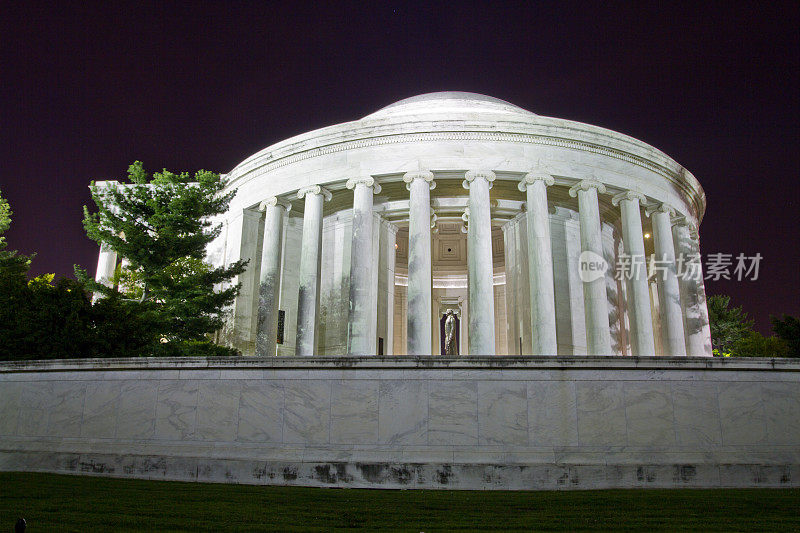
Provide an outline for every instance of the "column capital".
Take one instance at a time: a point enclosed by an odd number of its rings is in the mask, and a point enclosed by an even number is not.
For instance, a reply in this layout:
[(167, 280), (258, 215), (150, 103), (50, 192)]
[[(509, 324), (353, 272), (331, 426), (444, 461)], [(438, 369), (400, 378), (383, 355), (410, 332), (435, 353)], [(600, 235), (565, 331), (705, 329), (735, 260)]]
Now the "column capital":
[(628, 190), (617, 194), (612, 197), (612, 205), (617, 206), (621, 201), (626, 200), (636, 200), (642, 205), (644, 205), (646, 201), (646, 196), (636, 191)]
[(535, 172), (531, 172), (526, 174), (518, 184), (518, 189), (522, 192), (526, 192), (528, 186), (540, 181), (544, 182), (546, 186), (552, 186), (554, 183), (554, 179), (551, 175), (541, 172), (537, 171)]
[(380, 193), (381, 187), (372, 176), (359, 176), (347, 180), (346, 185), (347, 189), (354, 189), (358, 185), (365, 185), (365, 186), (373, 189), (373, 193)]
[(438, 218), (434, 211), (434, 210), (431, 206), (430, 211), (430, 226), (432, 229), (435, 228)]
[(463, 223), (461, 230), (462, 233), (467, 233), (468, 231), (469, 218), (470, 212), (469, 207), (465, 207), (464, 212), (461, 216)]
[(433, 173), (429, 171), (411, 171), (413, 172), (408, 172), (403, 175), (403, 180), (406, 184), (407, 190), (410, 190), (411, 183), (416, 179), (421, 179), (429, 183), (431, 191), (436, 188), (436, 184)]
[(496, 178), (495, 173), (489, 170), (470, 170), (465, 173), (465, 178), (462, 182), (462, 186), (466, 189), (469, 189), (470, 183), (479, 178), (484, 178), (488, 183), (490, 189), (492, 187), (492, 183)]
[(698, 233), (698, 229), (696, 225), (692, 222), (684, 215), (676, 214), (672, 216), (670, 221), (672, 226), (677, 226), (683, 228), (687, 230), (690, 236), (697, 239)]
[(674, 208), (663, 202), (659, 203), (652, 204), (646, 207), (645, 212), (649, 218), (653, 213), (667, 213), (670, 217), (674, 216), (675, 212)]
[(279, 206), (284, 208), (288, 214), (291, 209), (291, 203), (289, 200), (283, 199), (274, 196), (263, 201), (259, 205), (258, 210), (264, 212), (268, 206)]
[(381, 222), (385, 227), (392, 235), (396, 235), (398, 232), (399, 228), (398, 226), (382, 217), (379, 218), (381, 218)]
[(606, 188), (604, 184), (595, 179), (589, 178), (580, 181), (575, 184), (569, 189), (569, 193), (570, 197), (576, 197), (579, 191), (587, 191), (592, 189), (596, 189), (599, 194), (606, 194)]
[(670, 220), (671, 226), (675, 226), (688, 227), (689, 223), (685, 216), (677, 213), (673, 213)]
[(297, 191), (297, 198), (301, 199), (305, 198), (307, 194), (313, 194), (320, 195), (324, 196), (325, 201), (330, 201), (333, 195), (325, 188), (318, 185), (313, 185), (311, 186), (303, 187)]

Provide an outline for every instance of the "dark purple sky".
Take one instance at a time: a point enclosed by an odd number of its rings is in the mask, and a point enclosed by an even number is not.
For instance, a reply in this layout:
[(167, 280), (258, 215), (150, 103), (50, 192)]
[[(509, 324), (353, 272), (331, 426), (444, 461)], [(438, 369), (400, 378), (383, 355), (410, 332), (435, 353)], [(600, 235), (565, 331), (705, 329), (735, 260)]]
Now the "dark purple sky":
[(83, 233), (80, 208), (89, 202), (88, 181), (122, 177), (129, 163), (138, 158), (150, 169), (230, 171), (242, 159), (274, 142), (308, 130), (358, 118), (406, 96), (441, 90), (472, 91), (501, 98), (539, 114), (591, 123), (634, 136), (666, 152), (696, 175), (707, 193), (708, 207), (700, 232), (703, 253), (763, 254), (759, 281), (707, 282), (708, 293), (727, 293), (756, 319), (760, 331), (769, 332), (769, 314), (800, 314), (800, 135), (798, 109), (800, 52), (798, 3), (722, 3), (715, 7), (641, 8), (640, 2), (608, 3), (525, 2), (511, 8), (502, 3), (441, 3), (427, 2), (355, 3), (318, 3), (295, 8), (294, 3), (170, 2), (78, 6), (71, 3), (3, 2), (0, 8), (0, 187), (15, 213), (8, 239), (11, 249), (38, 253), (31, 271), (71, 275), (74, 262), (94, 271), (97, 248)]

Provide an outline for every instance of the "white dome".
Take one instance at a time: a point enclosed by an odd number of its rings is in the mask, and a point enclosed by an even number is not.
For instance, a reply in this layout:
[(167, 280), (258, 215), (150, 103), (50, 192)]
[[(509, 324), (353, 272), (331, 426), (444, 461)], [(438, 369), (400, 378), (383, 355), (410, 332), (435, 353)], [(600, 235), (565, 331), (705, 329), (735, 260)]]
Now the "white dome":
[(365, 119), (380, 118), (388, 118), (397, 116), (433, 113), (485, 113), (535, 116), (534, 114), (515, 105), (500, 99), (476, 93), (452, 91), (422, 94), (401, 100), (387, 106), (365, 117)]

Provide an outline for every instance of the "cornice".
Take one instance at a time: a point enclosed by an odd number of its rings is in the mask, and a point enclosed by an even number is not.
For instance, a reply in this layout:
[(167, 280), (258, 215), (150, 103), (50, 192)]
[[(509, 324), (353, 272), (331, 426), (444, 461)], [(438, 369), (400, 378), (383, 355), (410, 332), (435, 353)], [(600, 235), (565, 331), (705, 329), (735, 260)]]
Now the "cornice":
[(234, 170), (238, 175), (232, 177), (228, 187), (236, 187), (242, 179), (252, 179), (276, 169), (307, 159), (360, 148), (406, 143), (446, 141), (487, 141), (520, 143), (562, 147), (601, 155), (633, 164), (662, 176), (691, 199), (698, 214), (704, 210), (705, 198), (702, 189), (695, 190), (680, 173), (642, 156), (611, 147), (587, 141), (543, 134), (495, 131), (427, 131), (425, 132), (409, 132), (380, 135), (348, 140), (342, 140), (298, 150), (293, 150), (285, 154), (265, 160), (259, 158), (241, 165)]
[[(331, 369), (440, 369), (448, 372), (455, 368), (476, 368), (494, 370), (505, 368), (524, 370), (556, 369), (563, 370), (607, 369), (622, 370), (660, 369), (668, 373), (695, 370), (706, 372), (710, 378), (712, 372), (736, 371), (796, 373), (800, 371), (800, 362), (796, 359), (766, 358), (676, 357), (590, 356), (461, 356), (457, 357), (431, 356), (265, 357), (240, 356), (236, 357), (175, 357), (153, 358), (149, 357), (92, 359), (0, 361), (0, 374), (4, 374), (6, 381), (30, 381), (34, 373), (39, 376), (50, 374), (49, 380), (86, 380), (87, 373), (134, 370), (141, 372), (159, 371), (210, 370), (299, 369), (307, 371)], [(148, 375), (136, 374), (137, 380)]]

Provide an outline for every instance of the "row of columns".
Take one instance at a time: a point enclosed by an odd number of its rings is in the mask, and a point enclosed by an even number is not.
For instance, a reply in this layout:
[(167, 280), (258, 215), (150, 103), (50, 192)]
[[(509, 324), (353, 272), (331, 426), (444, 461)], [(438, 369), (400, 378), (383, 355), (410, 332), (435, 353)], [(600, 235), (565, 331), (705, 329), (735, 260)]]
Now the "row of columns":
[[(469, 203), (464, 218), (468, 223), (469, 354), (489, 354), (495, 352), (494, 314), (490, 199), (489, 193), (496, 175), (489, 170), (467, 171), (462, 185), (469, 190)], [(554, 287), (547, 190), (555, 182), (551, 176), (535, 172), (525, 175), (518, 188), (526, 193), (529, 281), (530, 288), (532, 347), (534, 354), (555, 355), (557, 351)], [(402, 177), (409, 192), (409, 234), (407, 312), (408, 355), (429, 355), (431, 351), (431, 292), (432, 280), (430, 191), (437, 186), (430, 171), (408, 172)], [(354, 192), (347, 350), (348, 355), (363, 355), (375, 352), (371, 323), (376, 319), (370, 297), (373, 278), (373, 195), (381, 190), (372, 176), (349, 179), (346, 186)], [(691, 242), (691, 235), (679, 225), (673, 231), (674, 211), (664, 204), (647, 206), (646, 213), (652, 220), (656, 256), (666, 267), (658, 280), (661, 308), (664, 352), (672, 355), (703, 354), (702, 335), (685, 336), (680, 296), (697, 292), (697, 287), (682, 286), (677, 277), (674, 234)], [(317, 348), (317, 323), (319, 306), (323, 201), (331, 200), (331, 192), (316, 184), (299, 190), (296, 197), (305, 201), (299, 280), (296, 355), (315, 355)], [(291, 204), (274, 197), (262, 203), (265, 219), (259, 291), (257, 355), (274, 355), (280, 278), (283, 220)], [(632, 351), (634, 355), (655, 355), (655, 343), (646, 268), (635, 270), (627, 281)], [(583, 282), (587, 353), (606, 356), (612, 353), (605, 277)], [(598, 194), (606, 192), (604, 184), (589, 178), (573, 185), (568, 192), (579, 201), (581, 251), (604, 257)], [(613, 196), (612, 203), (620, 206), (624, 252), (631, 257), (646, 257), (640, 208), (646, 201), (644, 196), (631, 190)]]
[[(403, 178), (409, 191), (409, 237), (407, 311), (408, 351), (410, 355), (429, 355), (431, 351), (431, 289), (432, 283), (430, 190), (436, 186), (431, 171), (407, 172)], [(496, 175), (490, 171), (471, 171), (466, 173), (463, 184), (469, 191), (469, 211), (472, 222), (468, 225), (470, 297), (469, 351), (473, 354), (493, 353), (495, 345), (494, 322), (486, 317), (494, 317), (494, 301), (484, 295), (493, 294), (493, 267), (491, 241), (491, 220), (489, 191)], [(380, 187), (371, 176), (349, 179), (346, 186), (354, 191), (348, 327), (348, 355), (361, 355), (374, 352), (370, 323), (376, 316), (370, 304), (370, 284), (373, 280), (371, 251), (373, 239), (372, 222), (373, 194), (380, 191)], [(316, 325), (319, 306), (322, 218), (323, 201), (330, 199), (331, 193), (319, 185), (299, 189), (297, 197), (305, 200), (299, 288), (296, 348), (296, 355), (313, 355), (317, 349)], [(280, 275), (282, 220), (289, 208), (286, 202), (273, 198), (261, 204), (265, 214), (265, 224), (260, 277), (256, 355), (271, 355), (275, 349), (275, 331)], [(552, 301), (552, 268), (550, 264), (550, 292)], [(553, 316), (551, 338), (555, 339)]]
[[(661, 266), (657, 280), (663, 351), (673, 356), (710, 354), (707, 308), (699, 263), (694, 277), (677, 277), (676, 249), (684, 258), (699, 256), (697, 230), (664, 203), (646, 205), (646, 196), (633, 191), (625, 191), (612, 197), (612, 204), (620, 208), (623, 251), (630, 258), (645, 258), (641, 206), (652, 220), (655, 254)], [(497, 176), (489, 170), (466, 171), (463, 186), (469, 190), (469, 203), (463, 219), (467, 222), (469, 299), (469, 353), (477, 355), (495, 352), (494, 315), (490, 198), (488, 193)], [(547, 187), (555, 184), (552, 176), (537, 172), (526, 174), (517, 187), (526, 194), (527, 240), (531, 313), (532, 353), (555, 356), (557, 349), (554, 288)], [(409, 193), (409, 233), (407, 317), (408, 354), (423, 355), (431, 353), (431, 290), (432, 282), (431, 243), (432, 213), (429, 192), (437, 186), (430, 171), (415, 171), (402, 176)], [(347, 350), (349, 356), (375, 353), (373, 323), (376, 317), (370, 289), (373, 280), (373, 194), (380, 192), (380, 185), (370, 176), (348, 179), (346, 186), (354, 193)], [(316, 185), (297, 190), (296, 197), (304, 201), (297, 318), (296, 355), (313, 355), (317, 350), (317, 324), (319, 308), (323, 205), (332, 195), (326, 188)], [(271, 355), (275, 353), (284, 217), (292, 207), (288, 201), (274, 197), (259, 205), (265, 215), (259, 289), (256, 346), (257, 355)], [(642, 264), (626, 277), (632, 355), (655, 355), (655, 343), (647, 271)], [(583, 282), (587, 353), (602, 355), (612, 354), (605, 277)], [(607, 193), (604, 184), (588, 178), (573, 185), (568, 193), (579, 200), (581, 255), (589, 253), (604, 257), (598, 194)], [(99, 254), (96, 280), (107, 285), (115, 272), (116, 252), (103, 246)]]

